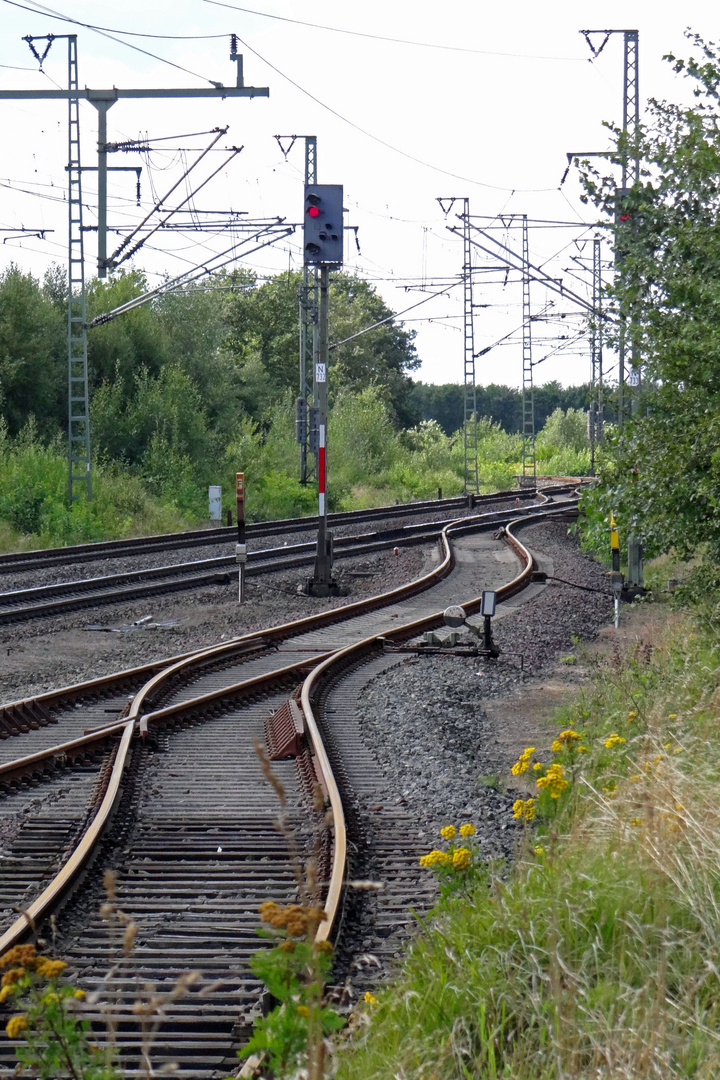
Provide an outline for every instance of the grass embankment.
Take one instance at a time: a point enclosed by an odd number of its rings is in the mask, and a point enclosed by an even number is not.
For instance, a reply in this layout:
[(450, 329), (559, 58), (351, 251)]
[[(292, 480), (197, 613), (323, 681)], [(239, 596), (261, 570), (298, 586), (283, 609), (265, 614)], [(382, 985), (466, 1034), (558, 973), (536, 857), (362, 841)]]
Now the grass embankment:
[[(379, 994), (379, 1004), (370, 1008), (370, 1027), (342, 1052), (339, 1076), (345, 1080), (434, 1080), (507, 1077), (516, 1080), (560, 1080), (561, 1076), (635, 1080), (647, 1078), (716, 1077), (720, 1072), (720, 630), (716, 618), (658, 608), (659, 617), (627, 655), (595, 660), (591, 683), (558, 717), (560, 728), (582, 735), (581, 741), (566, 735), (542, 770), (533, 771), (534, 754), (518, 779), (527, 785), (527, 797), (539, 796), (516, 862), (509, 875), (442, 906), (420, 934), (397, 985)], [(553, 798), (535, 783), (555, 762), (569, 785)]]

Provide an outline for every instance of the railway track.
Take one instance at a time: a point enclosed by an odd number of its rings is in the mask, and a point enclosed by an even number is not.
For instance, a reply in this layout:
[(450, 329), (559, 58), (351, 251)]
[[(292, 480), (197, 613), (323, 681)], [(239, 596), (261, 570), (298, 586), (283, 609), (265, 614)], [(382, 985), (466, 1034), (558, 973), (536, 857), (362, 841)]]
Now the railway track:
[[(336, 933), (347, 866), (344, 800), (353, 829), (353, 791), (372, 792), (377, 779), (352, 723), (352, 677), (342, 690), (342, 676), (366, 659), (376, 663), (389, 643), (396, 645), (440, 624), (446, 603), (464, 600), (470, 613), (479, 605), (478, 562), (484, 566), (482, 587), (497, 586), (502, 599), (526, 587), (532, 575), (532, 557), (507, 530), (520, 570), (508, 583), (506, 566), (498, 562), (489, 578), (494, 542), (488, 535), (489, 523), (474, 520), (443, 529), (443, 562), (426, 578), (370, 604), (364, 601), (325, 613), (143, 671), (144, 684), (126, 705), (127, 716), (103, 729), (0, 766), (0, 784), (8, 794), (13, 817), (38, 832), (29, 856), (22, 823), (4, 854), (17, 873), (16, 884), (0, 897), (7, 907), (26, 900), (48, 882), (29, 910), (40, 921), (61, 902), (66, 906), (59, 920), (60, 948), (78, 982), (88, 991), (101, 989), (107, 970), (114, 969), (110, 1008), (124, 1069), (132, 1076), (141, 1050), (133, 1008), (139, 985), (150, 981), (161, 995), (170, 993), (182, 971), (204, 972), (205, 994), (166, 1003), (167, 1019), (152, 1050), (154, 1067), (175, 1061), (178, 1076), (221, 1077), (236, 1063), (232, 1050), (244, 1040), (262, 991), (247, 969), (248, 954), (256, 949), (257, 908), (262, 900), (289, 901), (294, 897), (295, 879), (287, 847), (271, 826), (277, 809), (250, 744), (263, 735), (270, 710), (270, 738), (282, 742), (288, 697), (301, 684), (302, 737), (294, 761), (279, 761), (274, 767), (286, 790), (292, 823), (302, 842), (311, 828), (308, 793), (318, 774), (324, 783), (333, 821), (326, 904), (331, 917), (318, 933)], [(415, 853), (399, 846), (404, 824), (391, 807), (372, 825), (381, 863), (393, 883), (376, 915), (388, 928), (388, 949), (394, 948), (393, 929), (407, 902)], [(118, 958), (119, 927), (109, 929), (97, 913), (102, 900), (98, 871), (87, 873), (91, 861), (117, 871), (117, 903), (138, 925), (137, 945), (131, 956)], [(66, 799), (66, 834), (83, 835), (55, 879), (58, 845), (49, 833), (45, 806), (54, 797)], [(22, 917), (0, 939), (1, 952), (27, 932)], [(92, 1004), (88, 1014), (100, 1032), (109, 1017)], [(10, 1069), (11, 1057), (7, 1045), (0, 1046), (0, 1069)], [(454, 573), (450, 536), (464, 554)], [(57, 793), (77, 783), (78, 799)], [(335, 723), (332, 712), (344, 711), (344, 723)], [(77, 809), (86, 797), (85, 818)], [(93, 692), (113, 693), (107, 685)]]
[[(0, 574), (22, 573), (49, 567), (155, 553), (222, 543), (234, 544), (237, 538), (237, 526), (204, 529), (145, 537), (91, 543), (18, 553), (0, 553)], [(410, 503), (355, 511), (332, 513), (328, 515), (329, 527), (356, 526), (375, 521), (383, 521), (420, 514), (443, 513), (448, 520), (464, 508), (487, 507), (497, 501), (518, 498), (524, 503), (535, 498), (535, 492), (506, 491), (482, 495), (473, 495), (433, 500), (421, 500)], [(318, 516), (303, 517), (246, 524), (246, 536), (249, 541), (265, 537), (277, 538), (289, 534), (318, 529)], [(550, 482), (544, 486), (548, 493), (560, 488), (558, 484)]]
[[(229, 583), (237, 565), (234, 554), (195, 561), (32, 587), (0, 593), (0, 626), (28, 619), (177, 591)], [(393, 547), (435, 542), (453, 518), (438, 521), (416, 523), (384, 531), (335, 538), (334, 549), (336, 558), (347, 558), (368, 554)], [(245, 574), (249, 577), (297, 567), (310, 566), (315, 561), (315, 542), (309, 542), (249, 551)], [(483, 516), (501, 523), (517, 514), (516, 508), (504, 512), (504, 517), (491, 511)]]

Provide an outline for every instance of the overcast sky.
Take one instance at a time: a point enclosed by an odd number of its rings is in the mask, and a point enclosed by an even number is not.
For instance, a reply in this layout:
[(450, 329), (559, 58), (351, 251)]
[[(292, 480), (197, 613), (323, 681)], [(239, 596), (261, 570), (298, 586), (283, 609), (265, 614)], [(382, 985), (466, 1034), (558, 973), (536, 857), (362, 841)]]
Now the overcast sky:
[[(304, 148), (300, 138), (285, 158), (274, 135), (317, 135), (319, 182), (344, 184), (346, 215), (345, 268), (371, 280), (393, 310), (400, 311), (459, 280), (463, 246), (446, 228), (457, 224), (457, 204), (445, 218), (437, 197), (469, 197), (471, 214), (495, 219), (497, 237), (519, 251), (521, 229), (507, 215), (578, 224), (576, 228), (530, 226), (530, 259), (586, 295), (589, 282), (579, 263), (589, 260), (595, 227), (572, 174), (560, 188), (568, 151), (601, 151), (610, 145), (602, 122), (622, 120), (622, 35), (614, 35), (594, 63), (580, 30), (607, 28), (640, 30), (640, 97), (687, 97), (688, 84), (673, 75), (662, 54), (688, 55), (687, 25), (710, 41), (719, 36), (716, 4), (698, 0), (675, 6), (646, 2), (605, 3), (453, 0), (438, 4), (372, 0), (357, 5), (319, 0), (308, 6), (292, 0), (248, 0), (249, 6), (205, 0), (64, 1), (60, 7), (0, 0), (0, 88), (10, 90), (67, 86), (67, 42), (56, 39), (40, 71), (23, 36), (77, 32), (81, 87), (207, 87), (212, 81), (235, 85), (235, 65), (229, 61), (229, 34), (239, 35), (247, 85), (270, 88), (269, 99), (118, 101), (107, 115), (110, 142), (150, 136), (151, 154), (111, 154), (111, 166), (141, 166), (141, 209), (136, 206), (134, 173), (118, 172), (110, 177), (109, 225), (125, 235), (176, 182), (213, 136), (201, 133), (229, 125), (228, 134), (190, 176), (198, 183), (224, 162), (222, 146), (244, 146), (187, 207), (244, 212), (249, 220), (278, 216), (297, 223), (302, 215)], [(54, 229), (42, 238), (1, 232), (0, 270), (13, 262), (40, 277), (51, 263), (66, 261), (67, 105), (57, 102), (1, 101), (0, 229)], [(477, 252), (475, 349), (506, 339), (477, 360), (477, 382), (521, 384), (521, 288), (518, 278)], [(577, 384), (589, 378), (589, 348), (574, 306), (532, 285), (535, 380)], [(417, 376), (427, 382), (460, 382), (463, 377), (462, 288), (457, 284), (406, 315), (423, 365)], [(178, 275), (232, 245), (236, 233), (162, 232), (152, 237), (130, 262), (155, 286), (163, 274)], [(297, 233), (243, 261), (261, 276), (301, 267), (301, 236)], [(91, 104), (81, 105), (83, 165), (94, 166), (98, 119)], [(83, 174), (85, 225), (96, 225), (96, 178), (90, 171)], [(86, 239), (86, 274), (95, 273), (95, 232)], [(112, 37), (50, 17), (52, 13), (107, 29)], [(162, 209), (174, 207), (192, 191), (184, 180)], [(122, 238), (114, 232), (108, 241), (111, 250)], [(349, 226), (357, 226), (359, 250)]]

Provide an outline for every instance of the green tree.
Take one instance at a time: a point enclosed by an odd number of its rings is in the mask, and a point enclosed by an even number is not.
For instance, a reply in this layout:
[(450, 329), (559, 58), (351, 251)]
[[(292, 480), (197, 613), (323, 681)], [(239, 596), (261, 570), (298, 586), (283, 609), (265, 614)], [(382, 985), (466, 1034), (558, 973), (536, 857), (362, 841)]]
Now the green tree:
[[(89, 382), (92, 390), (108, 380), (119, 381), (127, 394), (131, 393), (136, 372), (143, 368), (153, 375), (159, 374), (163, 364), (171, 360), (164, 334), (154, 306), (149, 302), (89, 331), (88, 337), (88, 360)], [(144, 294), (149, 287), (144, 275), (135, 271), (121, 271), (103, 280), (95, 279), (89, 284), (87, 292), (87, 310), (89, 320)]]
[[(298, 382), (298, 292), (302, 280), (300, 274), (281, 274), (259, 285), (247, 280), (242, 288), (227, 295), (225, 310), (227, 329), (225, 347), (236, 361), (243, 399), (256, 419), (261, 419), (265, 396), (272, 398), (287, 390), (296, 393)], [(420, 365), (413, 344), (414, 333), (404, 330), (392, 320), (331, 350), (330, 390), (333, 395), (349, 390), (358, 391), (370, 385), (380, 387), (398, 423), (417, 422), (416, 410), (409, 410), (407, 393), (412, 385), (407, 373)], [(330, 336), (331, 346), (393, 315), (368, 282), (349, 275), (332, 275), (330, 289)], [(257, 403), (252, 399), (255, 392), (259, 394)]]
[[(667, 57), (675, 70), (691, 79), (695, 103), (690, 107), (652, 100), (648, 124), (641, 137), (642, 176), (628, 192), (614, 227), (615, 248), (622, 261), (622, 270), (609, 293), (615, 314), (622, 312), (627, 318), (629, 338), (644, 366), (641, 409), (626, 419), (610, 448), (600, 487), (588, 502), (592, 521), (603, 528), (609, 512), (614, 509), (625, 528), (640, 534), (650, 552), (676, 547), (687, 553), (707, 544), (716, 561), (720, 556), (720, 251), (720, 55), (716, 48), (689, 34), (700, 55), (688, 61)], [(584, 162), (583, 172), (587, 198), (614, 220), (616, 178), (600, 175)], [(615, 129), (616, 163), (631, 149)]]
[(11, 264), (0, 276), (0, 413), (5, 416), (10, 434), (17, 434), (33, 415), (40, 426), (51, 435), (63, 421), (66, 410), (67, 352), (64, 312), (45, 294), (34, 276)]

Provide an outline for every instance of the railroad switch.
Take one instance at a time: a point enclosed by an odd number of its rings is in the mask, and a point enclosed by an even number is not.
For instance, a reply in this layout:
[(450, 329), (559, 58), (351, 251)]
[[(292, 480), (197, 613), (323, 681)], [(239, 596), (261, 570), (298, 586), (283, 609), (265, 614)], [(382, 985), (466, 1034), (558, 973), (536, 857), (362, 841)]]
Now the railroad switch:
[(447, 608), (443, 614), (446, 625), (455, 628), (463, 626), (478, 639), (482, 634), (483, 646), (478, 648), (477, 655), (483, 655), (489, 658), (496, 659), (500, 654), (500, 650), (493, 640), (492, 633), (492, 622), (496, 609), (496, 593), (491, 590), (484, 590), (482, 594), (480, 613), (483, 618), (483, 630), (468, 622), (465, 610), (460, 605), (453, 605)]

